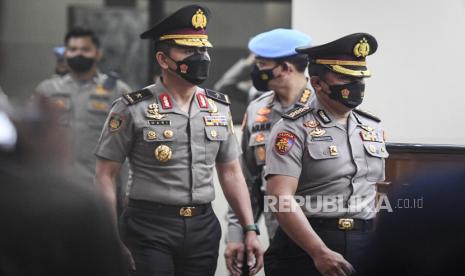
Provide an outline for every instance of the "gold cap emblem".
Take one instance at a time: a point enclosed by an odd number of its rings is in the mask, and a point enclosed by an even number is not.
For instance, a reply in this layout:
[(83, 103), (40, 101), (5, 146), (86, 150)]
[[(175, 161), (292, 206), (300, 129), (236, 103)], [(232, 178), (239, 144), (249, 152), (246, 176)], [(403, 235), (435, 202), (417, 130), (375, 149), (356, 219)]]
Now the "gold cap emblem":
[(160, 145), (155, 149), (154, 154), (157, 160), (163, 163), (166, 162), (170, 160), (172, 156), (172, 152), (171, 148), (165, 145)]
[(355, 56), (358, 57), (366, 57), (370, 52), (370, 46), (367, 41), (366, 38), (362, 38), (355, 46), (353, 50)]
[(200, 28), (205, 28), (207, 24), (207, 19), (204, 13), (201, 9), (198, 9), (196, 13), (193, 15), (192, 19), (192, 23), (193, 27), (197, 29)]

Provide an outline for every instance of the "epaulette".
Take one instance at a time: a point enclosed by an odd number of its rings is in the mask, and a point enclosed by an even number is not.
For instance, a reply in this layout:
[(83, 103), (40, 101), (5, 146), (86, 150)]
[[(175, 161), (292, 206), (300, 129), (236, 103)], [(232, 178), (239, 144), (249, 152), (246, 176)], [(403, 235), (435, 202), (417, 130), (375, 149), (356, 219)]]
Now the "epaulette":
[(283, 114), (282, 117), (287, 119), (294, 120), (295, 120), (312, 111), (312, 110), (313, 109), (308, 106), (299, 106), (297, 107), (296, 107)]
[(360, 109), (353, 109), (354, 112), (360, 115), (368, 118), (373, 120), (374, 121), (379, 123), (380, 121), (381, 123), (381, 119), (380, 119), (376, 116), (366, 111), (364, 111)]
[(207, 97), (217, 101), (223, 103), (227, 105), (230, 105), (230, 103), (228, 95), (222, 93), (207, 89), (205, 89), (205, 92)]
[(144, 89), (137, 91), (126, 94), (123, 94), (123, 98), (129, 103), (126, 105), (131, 105), (153, 97), (153, 96), (152, 92), (148, 89)]

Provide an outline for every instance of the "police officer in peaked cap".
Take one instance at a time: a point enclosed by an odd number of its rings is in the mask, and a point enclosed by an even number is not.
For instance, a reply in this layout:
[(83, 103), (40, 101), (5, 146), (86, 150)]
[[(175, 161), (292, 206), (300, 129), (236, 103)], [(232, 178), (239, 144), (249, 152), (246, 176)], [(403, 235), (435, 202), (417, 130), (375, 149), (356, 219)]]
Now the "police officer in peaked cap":
[(129, 195), (129, 207), (122, 213), (120, 233), (128, 259), (132, 261), (133, 275), (184, 275), (197, 276), (215, 275), (221, 231), (219, 222), (210, 205), (215, 196), (212, 171), (216, 167), (224, 194), (237, 215), (246, 237), (244, 243), (250, 262), (253, 275), (262, 267), (263, 255), (257, 236), (259, 230), (254, 223), (247, 188), (239, 163), (240, 149), (233, 130), (228, 97), (222, 93), (198, 87), (208, 77), (210, 60), (207, 49), (212, 47), (206, 31), (211, 12), (204, 6), (190, 5), (180, 9), (140, 36), (145, 39), (152, 39), (155, 43), (155, 58), (162, 71), (160, 81), (142, 89), (125, 95), (114, 103), (101, 136), (96, 152), (98, 158), (97, 169), (97, 182), (103, 190), (109, 203), (115, 207), (114, 179), (124, 159), (128, 157), (132, 173)]
[[(350, 275), (364, 266), (361, 257), (366, 250), (373, 228), (373, 222), (376, 212), (375, 206), (376, 182), (384, 180), (384, 160), (388, 155), (385, 145), (384, 134), (379, 118), (357, 108), (364, 99), (365, 87), (364, 78), (371, 76), (366, 64), (366, 57), (376, 52), (378, 46), (375, 37), (366, 33), (355, 33), (326, 44), (318, 46), (296, 48), (297, 52), (307, 54), (309, 59), (309, 75), (317, 98), (305, 108), (284, 113), (283, 119), (274, 126), (267, 148), (266, 166), (267, 192), (277, 203), (268, 202), (280, 225), (265, 255), (265, 270), (267, 275)], [(289, 206), (297, 207), (288, 209), (279, 208), (279, 201), (287, 200)]]

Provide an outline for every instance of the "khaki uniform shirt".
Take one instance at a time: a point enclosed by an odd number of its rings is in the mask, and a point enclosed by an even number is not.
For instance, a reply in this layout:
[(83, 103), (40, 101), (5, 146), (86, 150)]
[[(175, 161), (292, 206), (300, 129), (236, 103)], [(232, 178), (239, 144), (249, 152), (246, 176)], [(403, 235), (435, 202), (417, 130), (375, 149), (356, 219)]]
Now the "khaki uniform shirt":
[(73, 173), (76, 177), (79, 183), (85, 183), (92, 184), (95, 173), (95, 167), (96, 159), (93, 151), (96, 145), (106, 118), (111, 107), (111, 103), (124, 93), (129, 93), (130, 87), (121, 80), (111, 79), (106, 74), (98, 73), (95, 77), (88, 81), (80, 81), (76, 80), (69, 74), (62, 77), (56, 76), (46, 80), (39, 84), (36, 90), (36, 94), (51, 98), (56, 105), (62, 110), (61, 124), (65, 127), (69, 129), (70, 142), (72, 147)]
[[(388, 157), (384, 141), (384, 133), (377, 119), (365, 113), (352, 111), (350, 115), (346, 126), (338, 124), (331, 113), (326, 110), (315, 100), (310, 105), (309, 112), (299, 118), (299, 112), (290, 115), (295, 119), (288, 119), (284, 118), (276, 124), (272, 131), (270, 140), (267, 147), (266, 169), (265, 177), (272, 175), (286, 175), (298, 179), (298, 187), (295, 195), (304, 197), (306, 206), (301, 207), (307, 217), (326, 217), (335, 218), (346, 217), (364, 219), (372, 219), (375, 215), (374, 211), (376, 191), (376, 182), (383, 180), (385, 167), (384, 158)], [(332, 211), (331, 200), (336, 200), (338, 208)]]
[(233, 132), (229, 105), (207, 96), (211, 95), (228, 100), (226, 95), (198, 88), (191, 103), (189, 113), (182, 111), (161, 82), (139, 91), (126, 95), (115, 103), (101, 135), (96, 151), (98, 157), (119, 162), (123, 162), (127, 156), (132, 173), (129, 195), (131, 199), (150, 201), (163, 204), (180, 206), (194, 204), (205, 204), (211, 202), (215, 196), (213, 181), (213, 169), (216, 163), (224, 163), (237, 159), (240, 153), (240, 148)]
[[(295, 104), (287, 107), (282, 106), (278, 98), (273, 91), (267, 92), (255, 100), (250, 103), (244, 116), (242, 140), (241, 144), (243, 153), (241, 160), (242, 170), (249, 188), (254, 216), (254, 221), (258, 220), (263, 210), (263, 193), (265, 189), (265, 184), (263, 180), (263, 174), (265, 162), (266, 151), (265, 147), (270, 137), (271, 129), (282, 117), (283, 113), (295, 107), (308, 105), (315, 97), (311, 85), (309, 84), (302, 91)], [(242, 241), (243, 237), (242, 228), (237, 218), (230, 207), (228, 210), (228, 235), (227, 240), (236, 242)], [(277, 222), (270, 216), (265, 216), (266, 223), (269, 236), (272, 238), (277, 227)]]

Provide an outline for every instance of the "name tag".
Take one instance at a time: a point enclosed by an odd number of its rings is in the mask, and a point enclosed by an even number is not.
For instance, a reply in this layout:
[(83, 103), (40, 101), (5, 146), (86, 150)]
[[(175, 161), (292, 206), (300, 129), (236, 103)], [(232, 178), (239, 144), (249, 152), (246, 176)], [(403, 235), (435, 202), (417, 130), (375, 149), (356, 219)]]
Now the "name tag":
[(169, 120), (148, 120), (148, 123), (151, 125), (171, 125), (171, 121)]

